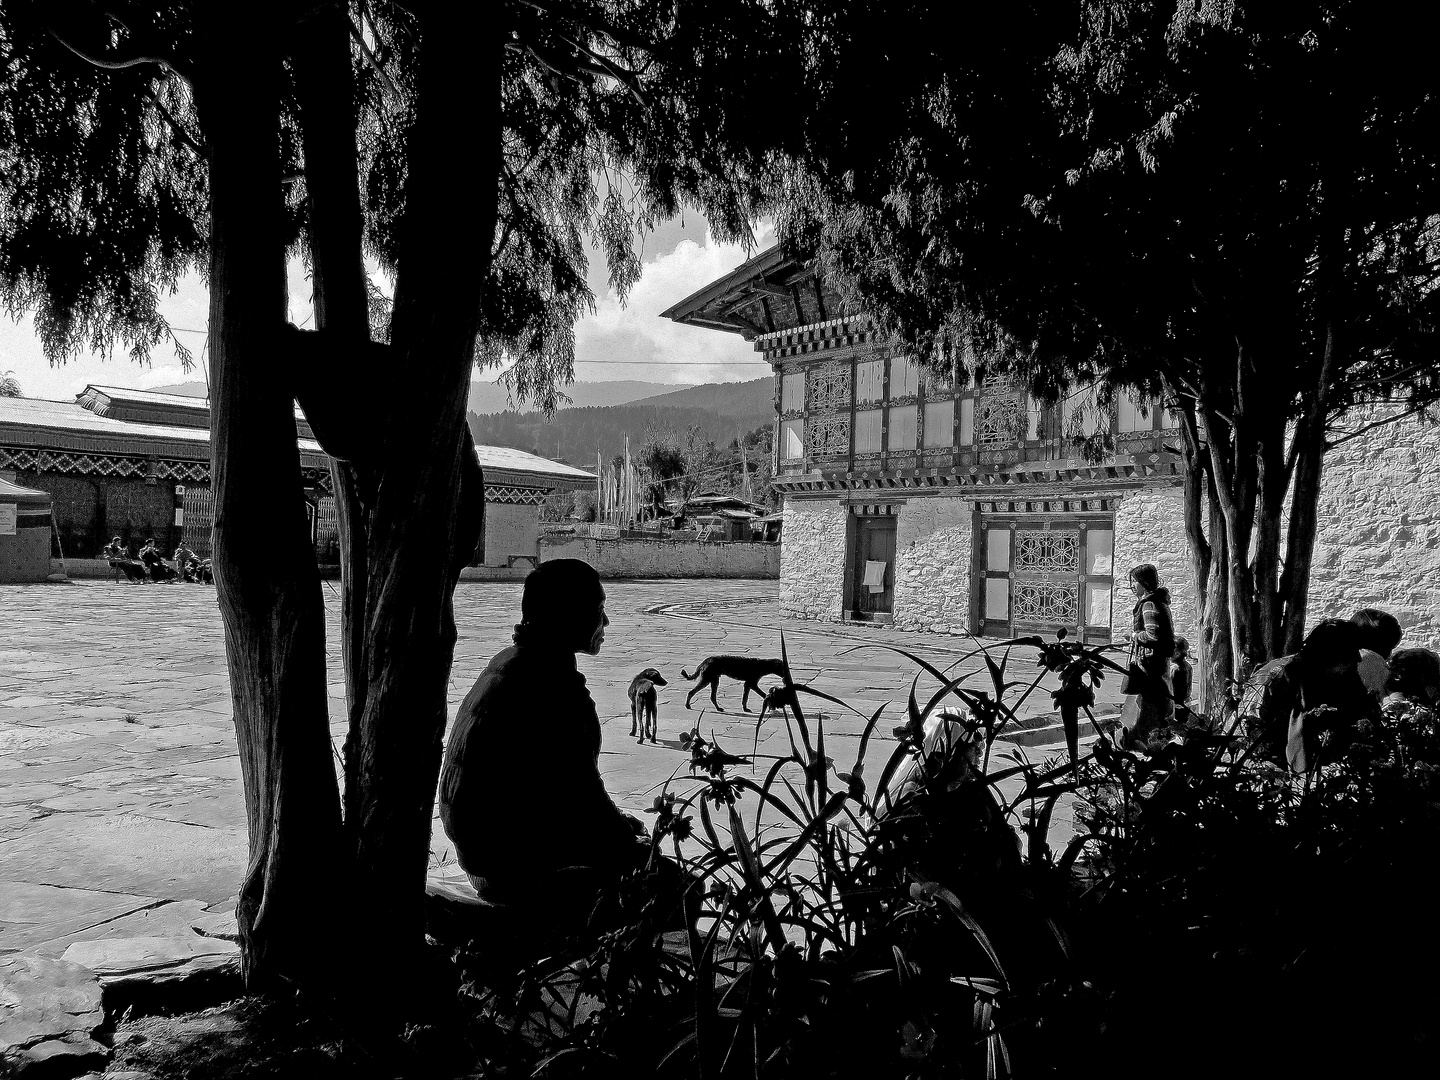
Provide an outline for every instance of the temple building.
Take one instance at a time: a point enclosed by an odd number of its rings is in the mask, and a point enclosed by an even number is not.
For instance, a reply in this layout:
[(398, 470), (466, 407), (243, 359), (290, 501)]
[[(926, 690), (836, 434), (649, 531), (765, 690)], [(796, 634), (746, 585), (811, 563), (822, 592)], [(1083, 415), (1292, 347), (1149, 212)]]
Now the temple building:
[[(91, 384), (72, 402), (0, 397), (0, 478), (50, 495), (60, 552), (71, 558), (94, 558), (116, 534), (132, 551), (153, 535), (167, 553), (183, 538), (199, 555), (209, 556), (213, 503), (210, 485), (209, 409), (206, 399)], [(507, 447), (476, 446), (477, 457), (486, 477), (486, 527), (475, 562), (503, 566), (515, 555), (533, 555), (538, 547), (540, 508), (549, 494), (593, 486), (594, 474)], [(322, 563), (338, 562), (338, 525), (328, 460), (298, 406), (296, 416), (301, 473), (317, 556)]]
[[(780, 598), (785, 614), (822, 620), (887, 623), (899, 628), (1004, 637), (1063, 629), (1094, 643), (1119, 639), (1130, 630), (1132, 599), (1125, 580), (1132, 565), (1154, 563), (1174, 597), (1178, 631), (1194, 633), (1193, 570), (1183, 524), (1182, 466), (1174, 417), (1158, 403), (1122, 397), (1108, 413), (1084, 406), (1084, 391), (1056, 407), (1044, 407), (1006, 376), (935, 377), (876, 331), (869, 319), (844, 312), (837, 294), (804, 263), (777, 245), (662, 313), (676, 322), (740, 334), (772, 365), (775, 389), (774, 485), (784, 497)], [(1375, 605), (1398, 615), (1411, 644), (1440, 642), (1440, 426), (1414, 418), (1372, 429), (1330, 451), (1323, 485), (1311, 593), (1312, 620)], [(1078, 423), (1089, 436), (1109, 434), (1114, 452), (1099, 464), (1080, 455), (1070, 434)]]

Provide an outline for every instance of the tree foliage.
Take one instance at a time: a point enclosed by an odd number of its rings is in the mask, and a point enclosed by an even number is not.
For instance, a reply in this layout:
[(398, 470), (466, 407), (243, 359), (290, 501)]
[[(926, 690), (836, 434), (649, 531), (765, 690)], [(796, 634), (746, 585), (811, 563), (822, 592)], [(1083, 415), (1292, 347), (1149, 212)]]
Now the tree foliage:
[[(721, 6), (531, 0), (488, 7), (366, 0), (304, 6), (21, 2), (0, 9), (0, 294), (12, 315), (33, 312), (52, 361), (121, 341), (138, 360), (169, 336), (157, 300), (189, 270), (209, 279), (217, 586), (225, 625), (252, 848), (238, 912), (248, 979), (255, 985), (312, 971), (310, 936), (326, 881), (343, 874), (355, 886), (354, 916), (380, 950), (409, 956), (419, 944), (421, 894), (455, 631), (450, 595), (479, 533), (484, 487), (464, 423), (465, 393), (474, 361), (516, 360), (516, 391), (551, 408), (572, 367), (574, 318), (589, 304), (583, 237), (597, 237), (620, 292), (638, 276), (637, 240), (647, 225), (684, 205), (700, 208), (722, 238), (748, 240), (776, 143), (796, 136), (764, 126), (765, 93), (783, 94), (796, 27), (758, 0)], [(331, 766), (320, 585), (307, 543), (290, 401), (299, 399), (331, 461), (342, 537), (342, 635), (348, 717), (342, 801)], [(284, 260), (298, 251), (313, 270), (315, 329), (302, 331), (285, 324)], [(366, 253), (396, 280), (392, 305), (364, 272)], [(374, 395), (387, 372), (401, 374), (404, 392)]]
[[(1076, 6), (1026, 3), (987, 13), (940, 49), (939, 5), (849, 6), (831, 65), (836, 109), (849, 102), (839, 84), (858, 80), (892, 124), (853, 126), (807, 148), (808, 166), (798, 171), (785, 232), (812, 252), (849, 299), (935, 365), (1010, 367), (1051, 402), (1084, 381), (1154, 393), (1180, 409), (1187, 475), (1187, 518), (1212, 661), (1228, 676), (1232, 646), (1237, 668), (1295, 648), (1304, 627), (1321, 461), (1338, 416), (1362, 406), (1416, 407), (1440, 394), (1433, 358), (1440, 304), (1440, 146), (1433, 137), (1440, 103), (1425, 77), (1427, 32), (1397, 34), (1388, 9), (1359, 3), (1284, 5), (1097, 0)], [(864, 44), (871, 31), (913, 43), (894, 52)], [(879, 53), (868, 79), (855, 71)]]

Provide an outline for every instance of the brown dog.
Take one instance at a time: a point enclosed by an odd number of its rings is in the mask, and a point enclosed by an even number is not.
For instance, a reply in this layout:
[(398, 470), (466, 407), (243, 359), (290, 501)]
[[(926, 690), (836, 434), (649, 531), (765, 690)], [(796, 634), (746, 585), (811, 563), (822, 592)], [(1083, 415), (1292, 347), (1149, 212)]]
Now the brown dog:
[(632, 718), (632, 728), (630, 734), (638, 737), (637, 741), (643, 744), (648, 733), (650, 742), (655, 743), (658, 717), (657, 686), (669, 685), (654, 667), (642, 670), (632, 681), (628, 689)]
[(719, 711), (724, 711), (716, 699), (719, 678), (723, 676), (742, 682), (744, 689), (742, 697), (742, 710), (748, 712), (748, 698), (751, 691), (764, 698), (758, 684), (760, 679), (768, 675), (781, 676), (783, 661), (777, 658), (770, 659), (722, 654), (704, 658), (693, 676), (682, 670), (682, 677), (696, 680), (696, 686), (687, 694), (686, 709), (690, 708), (690, 702), (694, 695), (709, 684), (713, 706)]

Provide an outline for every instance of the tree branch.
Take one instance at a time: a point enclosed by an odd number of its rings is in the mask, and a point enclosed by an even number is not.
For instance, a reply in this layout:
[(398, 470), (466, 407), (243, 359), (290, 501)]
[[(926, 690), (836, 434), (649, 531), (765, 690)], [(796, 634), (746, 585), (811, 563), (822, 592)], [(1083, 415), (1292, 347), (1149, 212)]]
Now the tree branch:
[(112, 71), (123, 70), (147, 64), (156, 64), (190, 84), (190, 79), (177, 65), (172, 57), (145, 54), (112, 59), (92, 53), (69, 41), (52, 26), (47, 26), (47, 32), (61, 45), (76, 56), (97, 68)]
[(142, 91), (144, 95), (155, 107), (180, 140), (202, 161), (206, 160), (206, 152), (194, 139), (187, 130), (170, 112), (149, 87), (145, 87)]
[(1412, 403), (1402, 411), (1364, 425), (1357, 429), (1346, 433), (1342, 436), (1334, 440), (1327, 440), (1324, 447), (1327, 451), (1365, 434), (1374, 429), (1385, 426), (1414, 415), (1423, 414), (1428, 407), (1428, 403)]

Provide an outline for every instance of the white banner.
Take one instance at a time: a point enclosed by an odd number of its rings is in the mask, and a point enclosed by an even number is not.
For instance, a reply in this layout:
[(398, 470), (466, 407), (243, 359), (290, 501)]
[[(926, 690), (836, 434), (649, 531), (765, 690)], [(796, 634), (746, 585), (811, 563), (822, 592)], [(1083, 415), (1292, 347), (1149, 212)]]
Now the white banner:
[(18, 506), (14, 504), (0, 504), (0, 535), (15, 535), (17, 531)]

